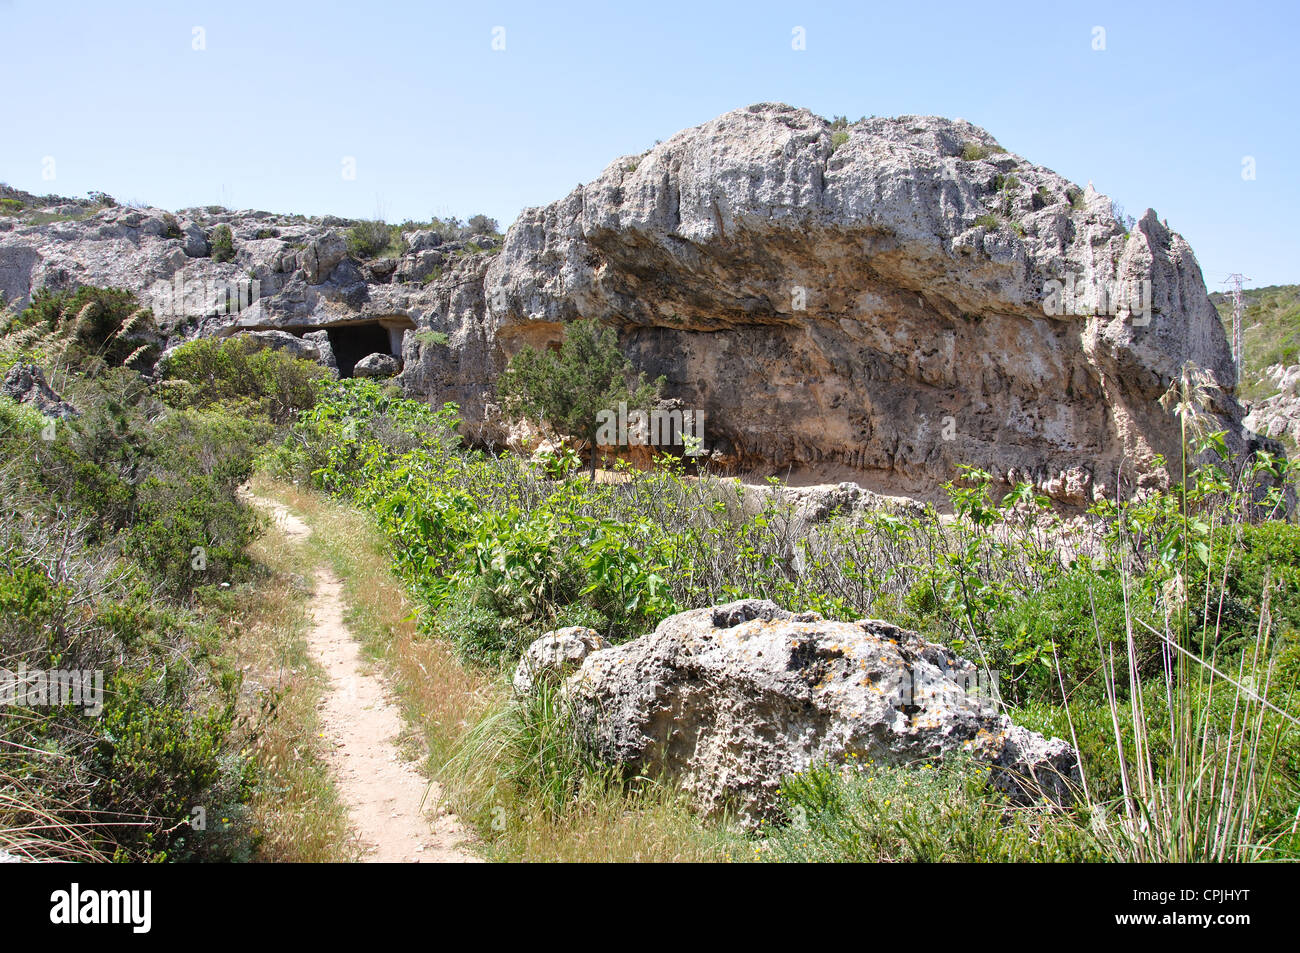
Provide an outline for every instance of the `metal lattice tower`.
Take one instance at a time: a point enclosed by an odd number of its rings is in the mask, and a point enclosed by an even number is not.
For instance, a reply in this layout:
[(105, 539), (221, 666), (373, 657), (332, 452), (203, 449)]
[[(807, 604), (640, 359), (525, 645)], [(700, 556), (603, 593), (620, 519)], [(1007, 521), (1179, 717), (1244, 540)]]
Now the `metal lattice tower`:
[(1233, 299), (1233, 324), (1232, 351), (1236, 372), (1236, 383), (1241, 384), (1244, 352), (1242, 329), (1242, 281), (1250, 281), (1249, 277), (1238, 273), (1232, 273), (1224, 280), (1223, 284), (1231, 286)]

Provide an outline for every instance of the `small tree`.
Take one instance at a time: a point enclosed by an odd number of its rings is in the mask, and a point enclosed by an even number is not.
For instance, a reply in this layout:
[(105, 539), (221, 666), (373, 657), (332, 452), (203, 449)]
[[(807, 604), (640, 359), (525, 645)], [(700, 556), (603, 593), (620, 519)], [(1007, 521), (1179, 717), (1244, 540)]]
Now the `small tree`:
[(596, 439), (600, 424), (598, 414), (602, 411), (615, 411), (621, 401), (631, 407), (642, 407), (656, 400), (663, 385), (664, 377), (648, 383), (643, 373), (635, 371), (618, 346), (617, 332), (592, 319), (569, 324), (559, 351), (527, 347), (512, 358), (499, 386), (500, 394), (509, 409), (541, 420), (556, 433), (585, 440), (590, 450), (590, 477), (594, 481), (596, 465)]
[(473, 234), (485, 234), (492, 235), (499, 234), (500, 229), (497, 220), (482, 214), (477, 214), (469, 218), (467, 223), (467, 227)]
[(230, 262), (235, 259), (235, 251), (233, 241), (233, 235), (231, 229), (226, 224), (219, 224), (213, 230), (210, 237), (210, 253), (213, 261), (221, 263)]

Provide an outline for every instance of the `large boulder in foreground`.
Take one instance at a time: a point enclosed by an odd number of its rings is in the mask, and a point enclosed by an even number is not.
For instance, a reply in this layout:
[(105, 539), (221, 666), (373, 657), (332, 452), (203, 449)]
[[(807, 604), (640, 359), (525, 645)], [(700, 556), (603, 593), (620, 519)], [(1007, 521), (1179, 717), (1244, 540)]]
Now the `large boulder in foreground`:
[(577, 726), (602, 759), (635, 773), (676, 780), (707, 813), (729, 808), (749, 823), (774, 812), (780, 779), (818, 763), (839, 763), (854, 756), (884, 764), (905, 764), (965, 753), (992, 764), (991, 784), (1022, 804), (1039, 799), (1067, 804), (1079, 779), (1076, 754), (1066, 743), (1016, 727), (1002, 714), (971, 663), (907, 630), (880, 621), (832, 622), (814, 613), (791, 613), (766, 600), (749, 600), (686, 612), (665, 619), (653, 633), (623, 645), (591, 653), (566, 683)]

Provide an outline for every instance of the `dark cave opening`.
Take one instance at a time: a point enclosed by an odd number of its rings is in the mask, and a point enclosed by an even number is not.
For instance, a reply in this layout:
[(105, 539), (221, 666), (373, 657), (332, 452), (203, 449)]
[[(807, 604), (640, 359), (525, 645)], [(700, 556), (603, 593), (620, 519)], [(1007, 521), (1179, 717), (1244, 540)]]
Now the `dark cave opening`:
[(345, 378), (351, 377), (356, 364), (363, 358), (373, 353), (390, 354), (401, 359), (400, 346), (395, 346), (390, 330), (377, 322), (331, 326), (326, 328), (329, 341), (337, 362), (340, 377)]

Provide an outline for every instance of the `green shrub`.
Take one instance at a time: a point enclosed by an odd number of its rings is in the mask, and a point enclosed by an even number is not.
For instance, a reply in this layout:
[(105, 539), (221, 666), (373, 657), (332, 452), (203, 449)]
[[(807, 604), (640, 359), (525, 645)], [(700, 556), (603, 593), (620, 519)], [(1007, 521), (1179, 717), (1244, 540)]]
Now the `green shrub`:
[[(1115, 572), (1077, 566), (992, 617), (991, 665), (1001, 671), (1003, 696), (1015, 705), (1051, 697), (1060, 700), (1059, 682), (1063, 679), (1075, 700), (1103, 701), (1105, 686), (1100, 673), (1104, 654), (1123, 650), (1127, 639), (1124, 582)], [(1141, 630), (1134, 633), (1143, 674), (1152, 674), (1159, 665), (1161, 639)], [(1149, 594), (1140, 590), (1128, 592), (1131, 610), (1148, 618), (1156, 613)]]
[(415, 333), (415, 337), (416, 341), (425, 346), (436, 347), (444, 347), (448, 346), (450, 340), (449, 336), (445, 332), (433, 331), (420, 331)]
[(41, 339), (38, 347), (54, 362), (91, 372), (99, 368), (127, 365), (138, 368), (146, 366), (157, 352), (156, 331), (152, 312), (139, 306), (133, 294), (121, 289), (81, 286), (71, 291), (52, 291), (47, 288), (38, 289), (25, 309), (16, 319), (16, 326)]
[(214, 262), (227, 263), (235, 260), (235, 250), (233, 242), (233, 234), (228, 225), (220, 224), (213, 229), (209, 237), (211, 258)]
[(202, 408), (217, 404), (267, 418), (274, 423), (286, 423), (298, 413), (315, 405), (317, 383), (329, 377), (328, 371), (313, 362), (296, 359), (284, 352), (262, 346), (247, 337), (223, 339), (201, 338), (181, 345), (170, 354), (163, 370), (164, 381), (186, 383), (184, 387), (160, 388), (159, 395), (173, 406)]
[(965, 161), (980, 161), (992, 155), (1004, 153), (1005, 149), (998, 145), (986, 146), (977, 142), (972, 141), (965, 143), (960, 157)]
[[(0, 773), (6, 796), (0, 799), (0, 845), (33, 857), (131, 860), (246, 859), (256, 836), (240, 821), (252, 778), (250, 763), (240, 752), (232, 715), (239, 679), (209, 654), (216, 634), (188, 614), (160, 606), (147, 586), (124, 587), (120, 578), (96, 581), (52, 577), (37, 552), (11, 552), (0, 563), (0, 615), (6, 625), (5, 666), (99, 672), (103, 687), (102, 710), (97, 715), (80, 706), (9, 708), (0, 723)], [(61, 555), (64, 569), (86, 567), (74, 536), (67, 536), (73, 546)], [(198, 807), (213, 819), (204, 831), (190, 826)], [(51, 757), (30, 757), (37, 750)], [(22, 831), (42, 831), (38, 838)]]
[[(1212, 619), (1218, 612), (1218, 581), (1226, 578), (1225, 594), (1232, 634), (1248, 639), (1254, 639), (1255, 629), (1266, 602), (1269, 615), (1278, 633), (1284, 635), (1300, 632), (1300, 526), (1282, 521), (1270, 521), (1259, 524), (1243, 523), (1219, 529), (1213, 562), (1204, 577), (1210, 581), (1210, 603), (1207, 613)], [(1204, 594), (1198, 587), (1192, 587), (1194, 596)]]
[(134, 491), (134, 510), (125, 549), (171, 591), (182, 594), (199, 587), (237, 580), (251, 566), (245, 550), (261, 528), (258, 516), (235, 497), (235, 490), (251, 476), (255, 449), (270, 432), (249, 419), (217, 411), (186, 411), (166, 416), (156, 430), (157, 453), (166, 459), (168, 468), (145, 479)]
[(619, 349), (617, 332), (591, 319), (568, 324), (558, 351), (526, 347), (512, 358), (499, 385), (502, 398), (512, 410), (539, 419), (559, 434), (584, 440), (589, 448), (590, 470), (594, 480), (596, 465), (596, 438), (600, 429), (599, 412), (616, 408), (622, 401), (632, 408), (649, 407), (662, 389), (663, 378), (649, 383), (641, 373), (634, 374), (632, 366)]
[(475, 214), (468, 219), (466, 227), (473, 234), (500, 235), (500, 227), (496, 219), (487, 216), (482, 214)]
[[(149, 383), (131, 369), (101, 366), (86, 374), (74, 370), (55, 381), (80, 414), (56, 423), (48, 440), (45, 422), (32, 411), (0, 399), (0, 499), (0, 623), (5, 667), (70, 668), (102, 672), (105, 695), (99, 718), (68, 706), (7, 709), (0, 722), (0, 846), (32, 857), (135, 860), (248, 859), (257, 839), (243, 810), (253, 778), (246, 751), (252, 728), (233, 719), (239, 676), (217, 655), (224, 635), (206, 620), (205, 591), (216, 584), (245, 578), (252, 566), (246, 549), (261, 521), (237, 500), (235, 489), (247, 479), (260, 444), (273, 434), (272, 422), (218, 404), (171, 411), (152, 396)], [(132, 304), (119, 293), (85, 289), (65, 296), (38, 295), (27, 318), (33, 328), (65, 327), (70, 312), (102, 336)], [(206, 830), (191, 827), (195, 807), (206, 813)], [(91, 304), (111, 312), (84, 315)]]
[(382, 257), (397, 257), (404, 253), (406, 245), (402, 238), (402, 230), (400, 226), (389, 226), (381, 220), (359, 222), (350, 228), (346, 238), (349, 253), (359, 259)]
[(434, 631), (441, 633), (454, 644), (463, 658), (490, 670), (508, 669), (538, 633), (515, 619), (505, 617), (495, 608), (492, 595), (484, 583), (472, 583), (458, 588), (444, 600), (433, 621)]

